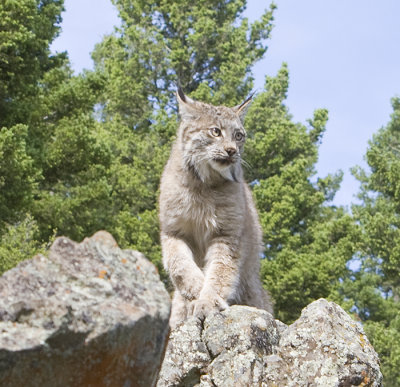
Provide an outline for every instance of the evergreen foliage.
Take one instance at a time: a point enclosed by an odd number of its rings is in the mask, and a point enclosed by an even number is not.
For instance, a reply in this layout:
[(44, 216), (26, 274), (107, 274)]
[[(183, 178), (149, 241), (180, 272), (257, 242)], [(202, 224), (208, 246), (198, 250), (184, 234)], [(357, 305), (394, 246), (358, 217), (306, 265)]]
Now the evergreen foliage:
[[(79, 241), (100, 229), (106, 229), (114, 235), (121, 247), (140, 250), (157, 265), (164, 280), (166, 276), (161, 267), (157, 206), (159, 180), (178, 126), (175, 91), (178, 84), (193, 98), (212, 103), (234, 106), (248, 96), (253, 87), (252, 66), (265, 55), (273, 23), (274, 3), (253, 24), (243, 17), (246, 0), (163, 1), (114, 0), (122, 25), (97, 45), (93, 53), (95, 69), (74, 76), (65, 53), (52, 55), (48, 46), (59, 33), (63, 0), (6, 0), (0, 3), (0, 273), (45, 249), (56, 233)], [(386, 386), (400, 385), (400, 310), (400, 233), (400, 99), (393, 99), (394, 113), (389, 124), (378, 132), (371, 141), (366, 155), (371, 173), (355, 168), (354, 173), (362, 184), (359, 205), (353, 205), (352, 214), (331, 204), (342, 178), (341, 172), (323, 177), (316, 177), (315, 165), (328, 116), (326, 109), (318, 109), (305, 125), (293, 122), (285, 103), (289, 82), (288, 65), (283, 64), (277, 75), (266, 77), (264, 88), (255, 97), (245, 121), (248, 138), (245, 149), (246, 177), (252, 188), (264, 233), (265, 251), (262, 263), (262, 279), (275, 300), (276, 317), (286, 322), (292, 322), (306, 304), (322, 296), (340, 303), (362, 321), (371, 340), (381, 357)]]
[(288, 85), (288, 70), (284, 64), (276, 77), (266, 79), (265, 91), (256, 98), (246, 120), (246, 127), (250, 134), (245, 158), (252, 167), (249, 172), (249, 180), (253, 182), (253, 190), (260, 216), (265, 238), (265, 258), (262, 265), (262, 276), (275, 301), (276, 316), (280, 319), (289, 323), (297, 318), (302, 308), (313, 300), (320, 297), (333, 297), (339, 280), (345, 278), (348, 273), (346, 263), (355, 251), (356, 229), (350, 216), (343, 209), (328, 205), (340, 183), (342, 174), (330, 175), (324, 178), (314, 179), (319, 140), (323, 134), (328, 116), (325, 109), (316, 110), (313, 119), (309, 120), (309, 127), (293, 123), (283, 103), (286, 96)]
[(18, 123), (26, 122), (32, 112), (38, 87), (38, 82), (45, 72), (57, 65), (60, 60), (65, 57), (65, 53), (56, 56), (50, 55), (49, 45), (59, 33), (63, 0), (5, 0), (0, 3), (0, 108), (1, 126), (11, 126)]
[(385, 386), (396, 386), (400, 385), (400, 240), (400, 99), (395, 97), (392, 101), (393, 112), (390, 122), (373, 136), (366, 153), (366, 159), (370, 169), (370, 174), (359, 168), (354, 168), (353, 173), (361, 181), (360, 205), (353, 205), (354, 218), (360, 225), (362, 232), (359, 257), (361, 267), (351, 280), (346, 281), (343, 285), (343, 292), (353, 305), (353, 310), (364, 323), (367, 332), (380, 357), (385, 378)]
[(18, 263), (39, 253), (44, 254), (48, 245), (53, 239), (51, 237), (48, 243), (40, 243), (38, 240), (38, 228), (36, 223), (31, 216), (27, 215), (22, 221), (16, 223), (11, 226), (8, 226), (1, 236), (0, 253), (0, 275), (4, 272), (14, 267)]

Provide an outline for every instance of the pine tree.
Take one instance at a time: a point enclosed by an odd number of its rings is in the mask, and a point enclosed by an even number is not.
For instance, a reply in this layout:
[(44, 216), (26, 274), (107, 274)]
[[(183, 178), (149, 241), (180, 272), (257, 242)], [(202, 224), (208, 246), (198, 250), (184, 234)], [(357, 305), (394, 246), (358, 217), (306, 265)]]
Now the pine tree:
[(343, 292), (357, 315), (364, 323), (365, 328), (372, 343), (380, 356), (386, 386), (398, 386), (400, 382), (400, 252), (400, 99), (395, 97), (392, 101), (393, 113), (390, 122), (373, 136), (366, 153), (366, 159), (370, 169), (370, 174), (359, 168), (354, 168), (353, 172), (361, 183), (361, 191), (359, 195), (362, 204), (354, 205), (352, 209), (356, 220), (360, 225), (362, 236), (358, 261), (361, 266), (350, 279), (343, 283)]
[(109, 163), (110, 146), (106, 142), (106, 136), (93, 117), (93, 108), (96, 101), (96, 92), (103, 81), (95, 74), (84, 74), (77, 77), (72, 76), (66, 53), (52, 55), (49, 46), (59, 32), (63, 2), (59, 0), (24, 0), (19, 2), (5, 1), (0, 4), (0, 184), (0, 272), (16, 264), (19, 260), (32, 257), (34, 251), (41, 251), (56, 231), (79, 239), (88, 233), (96, 231), (103, 222), (103, 213), (99, 204), (108, 204), (109, 192), (104, 193), (104, 172)]
[(7, 0), (0, 3), (0, 273), (12, 267), (21, 260), (29, 258), (39, 251), (44, 251), (45, 245), (38, 240), (39, 234), (37, 223), (31, 216), (26, 214), (31, 211), (41, 178), (41, 171), (35, 160), (33, 149), (32, 122), (35, 118), (40, 99), (38, 98), (41, 80), (48, 71), (59, 66), (65, 59), (65, 54), (51, 55), (49, 45), (58, 34), (64, 2), (57, 0), (49, 1), (22, 0), (17, 2)]
[(265, 256), (262, 266), (262, 276), (275, 301), (276, 316), (283, 321), (290, 322), (297, 318), (302, 308), (315, 299), (322, 297), (338, 299), (336, 290), (340, 280), (347, 277), (348, 273), (346, 263), (353, 255), (357, 238), (357, 231), (350, 216), (342, 209), (328, 204), (333, 197), (340, 184), (342, 173), (316, 179), (315, 165), (318, 155), (318, 145), (323, 134), (328, 117), (326, 109), (316, 109), (308, 127), (293, 123), (287, 109), (283, 104), (288, 88), (288, 71), (285, 64), (275, 78), (267, 77), (264, 91), (255, 100), (246, 120), (246, 127), (250, 136), (247, 142), (246, 159), (251, 167), (248, 172), (249, 179), (252, 183), (265, 238)]
[(40, 80), (47, 71), (59, 65), (64, 60), (65, 54), (50, 55), (49, 45), (59, 32), (60, 15), (63, 8), (63, 2), (59, 0), (48, 1), (24, 0), (18, 2), (6, 0), (0, 3), (0, 236), (5, 230), (7, 224), (12, 224), (21, 219), (31, 206), (41, 171), (37, 169), (31, 152), (30, 137), (31, 120), (35, 113), (38, 103), (38, 95)]

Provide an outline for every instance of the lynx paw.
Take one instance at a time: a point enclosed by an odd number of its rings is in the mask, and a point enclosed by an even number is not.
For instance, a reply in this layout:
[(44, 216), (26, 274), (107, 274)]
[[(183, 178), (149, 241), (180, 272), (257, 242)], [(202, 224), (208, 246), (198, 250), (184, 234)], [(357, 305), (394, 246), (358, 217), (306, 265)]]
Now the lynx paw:
[(210, 314), (221, 311), (227, 308), (228, 306), (227, 302), (222, 299), (219, 295), (215, 294), (207, 297), (201, 297), (197, 300), (193, 302), (193, 315), (198, 318), (202, 320)]
[(200, 297), (200, 293), (203, 287), (204, 281), (204, 276), (200, 275), (198, 276), (193, 276), (190, 280), (183, 282), (184, 281), (181, 282), (176, 280), (175, 286), (178, 288), (180, 293), (184, 299), (188, 301), (192, 301), (197, 299)]

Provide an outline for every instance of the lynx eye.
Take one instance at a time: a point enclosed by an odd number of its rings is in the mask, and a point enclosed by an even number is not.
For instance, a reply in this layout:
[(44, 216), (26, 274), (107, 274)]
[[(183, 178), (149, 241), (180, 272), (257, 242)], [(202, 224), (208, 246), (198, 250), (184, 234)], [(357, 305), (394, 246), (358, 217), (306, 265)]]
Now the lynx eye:
[(220, 129), (216, 127), (213, 127), (210, 129), (210, 133), (215, 137), (217, 137), (221, 136), (222, 133)]
[(240, 132), (236, 132), (235, 135), (235, 140), (238, 141), (238, 142), (243, 140), (244, 136), (244, 134)]

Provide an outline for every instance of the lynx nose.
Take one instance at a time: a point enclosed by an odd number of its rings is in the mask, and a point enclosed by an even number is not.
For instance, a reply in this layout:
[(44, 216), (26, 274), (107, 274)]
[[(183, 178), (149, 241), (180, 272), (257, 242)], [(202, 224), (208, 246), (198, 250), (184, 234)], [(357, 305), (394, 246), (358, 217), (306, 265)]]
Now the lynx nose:
[(236, 148), (229, 146), (230, 147), (226, 147), (224, 148), (230, 158), (232, 156), (237, 152)]

